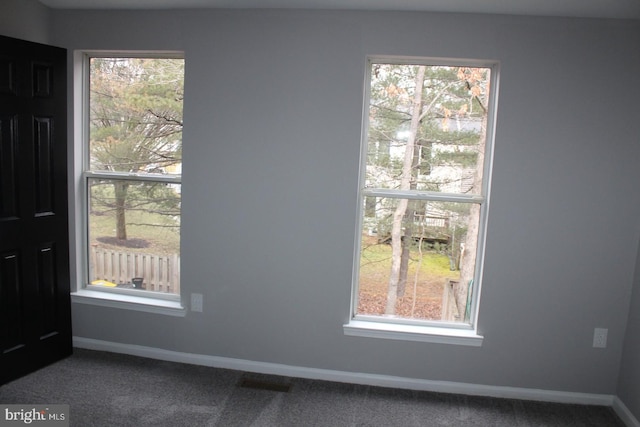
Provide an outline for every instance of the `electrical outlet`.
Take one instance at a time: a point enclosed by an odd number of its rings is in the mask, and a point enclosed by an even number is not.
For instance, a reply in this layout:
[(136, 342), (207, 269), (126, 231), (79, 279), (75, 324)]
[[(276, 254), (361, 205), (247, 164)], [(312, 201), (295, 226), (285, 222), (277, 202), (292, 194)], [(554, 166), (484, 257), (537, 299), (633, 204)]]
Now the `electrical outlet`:
[(594, 330), (593, 345), (594, 348), (606, 348), (607, 344), (607, 337), (608, 329), (604, 328), (595, 328)]
[(203, 296), (202, 294), (192, 293), (191, 296), (191, 311), (198, 312), (203, 312)]

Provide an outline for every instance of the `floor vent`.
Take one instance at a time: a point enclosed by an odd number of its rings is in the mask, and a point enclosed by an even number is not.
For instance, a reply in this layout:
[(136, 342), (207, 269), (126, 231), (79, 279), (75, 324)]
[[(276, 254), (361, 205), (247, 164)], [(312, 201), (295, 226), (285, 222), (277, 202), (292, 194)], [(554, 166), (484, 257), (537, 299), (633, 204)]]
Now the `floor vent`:
[(239, 384), (240, 387), (247, 388), (265, 390), (281, 392), (289, 392), (291, 388), (291, 384), (286, 384), (274, 382), (260, 380), (247, 378), (242, 378)]

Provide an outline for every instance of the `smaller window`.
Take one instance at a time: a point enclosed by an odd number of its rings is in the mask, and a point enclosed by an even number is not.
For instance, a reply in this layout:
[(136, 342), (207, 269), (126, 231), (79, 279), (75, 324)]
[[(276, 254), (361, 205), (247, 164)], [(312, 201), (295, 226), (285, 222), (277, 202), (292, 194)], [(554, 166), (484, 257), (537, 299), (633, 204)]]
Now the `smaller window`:
[(353, 325), (367, 321), (393, 324), (469, 328), (473, 326), (477, 306), (487, 208), (489, 167), (492, 146), (491, 127), (494, 105), (492, 87), (495, 77), (494, 66), (475, 62), (380, 59), (374, 59), (369, 62), (366, 110), (363, 129), (359, 227), (357, 234), (358, 249), (354, 269)]
[(87, 289), (167, 299), (180, 299), (180, 240), (184, 59), (178, 57), (132, 56), (121, 56), (110, 53), (106, 56), (99, 54), (87, 55), (85, 62), (88, 84), (86, 88), (86, 118), (87, 125), (83, 179), (82, 184), (87, 191), (85, 210), (87, 228)]

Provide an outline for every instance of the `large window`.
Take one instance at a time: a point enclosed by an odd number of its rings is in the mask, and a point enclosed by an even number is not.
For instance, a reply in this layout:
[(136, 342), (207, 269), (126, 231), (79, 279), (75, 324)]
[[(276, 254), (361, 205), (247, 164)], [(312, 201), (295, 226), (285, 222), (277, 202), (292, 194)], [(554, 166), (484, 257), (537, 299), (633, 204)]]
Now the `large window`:
[(474, 62), (410, 60), (390, 58), (372, 58), (368, 63), (367, 99), (363, 130), (358, 247), (354, 276), (353, 320), (400, 325), (444, 326), (472, 330), (477, 310), (487, 209), (489, 167), (491, 155), (496, 69), (491, 64)]
[(86, 281), (88, 289), (171, 299), (177, 299), (180, 293), (180, 244), (182, 139), (183, 113), (184, 59), (174, 56), (121, 56), (110, 53), (106, 56), (89, 54), (85, 58), (85, 88), (86, 120), (83, 186), (86, 192), (86, 252), (87, 256)]

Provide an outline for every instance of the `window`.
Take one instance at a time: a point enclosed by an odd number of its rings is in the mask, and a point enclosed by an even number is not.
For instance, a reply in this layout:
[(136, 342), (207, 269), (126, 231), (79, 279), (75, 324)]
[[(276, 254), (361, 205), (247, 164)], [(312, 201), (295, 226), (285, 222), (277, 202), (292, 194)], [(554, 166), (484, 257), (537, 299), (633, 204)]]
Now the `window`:
[(492, 124), (495, 107), (496, 68), (491, 64), (474, 62), (410, 60), (390, 58), (372, 58), (368, 65), (366, 102), (363, 130), (359, 225), (354, 273), (352, 322), (344, 330), (353, 332), (354, 324), (370, 329), (374, 323), (383, 331), (421, 331), (474, 329), (480, 283), (489, 187), (488, 183), (492, 143)]
[(86, 55), (84, 59), (85, 87), (85, 114), (84, 163), (82, 177), (82, 185), (86, 195), (84, 211), (86, 223), (86, 289), (114, 293), (179, 301), (180, 283), (181, 155), (182, 150), (184, 59), (175, 55), (120, 55), (109, 53)]

